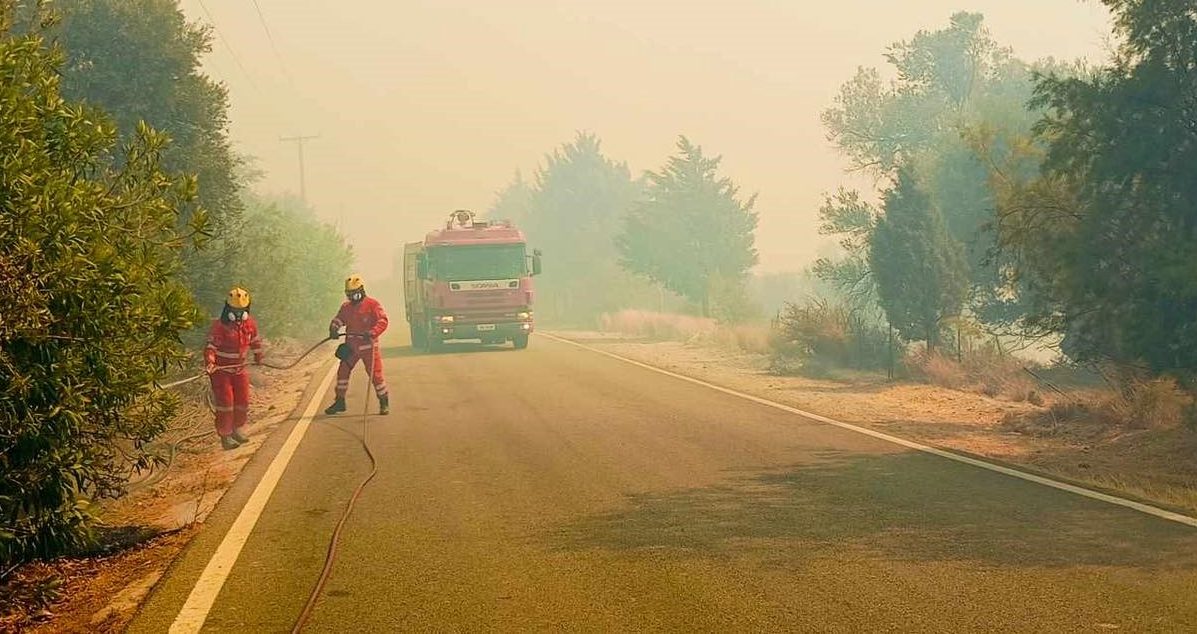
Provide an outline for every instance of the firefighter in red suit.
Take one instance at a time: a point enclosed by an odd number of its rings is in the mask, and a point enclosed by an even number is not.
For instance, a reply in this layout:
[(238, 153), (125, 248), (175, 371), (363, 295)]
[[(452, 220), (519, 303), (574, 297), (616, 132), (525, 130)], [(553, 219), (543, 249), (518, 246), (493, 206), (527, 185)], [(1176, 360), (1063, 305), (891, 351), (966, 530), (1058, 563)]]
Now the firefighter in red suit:
[(388, 318), (381, 304), (375, 299), (366, 295), (364, 281), (359, 275), (352, 275), (345, 281), (345, 293), (347, 298), (330, 324), (330, 337), (336, 337), (344, 328), (349, 353), (342, 357), (338, 370), (334, 403), (324, 411), (328, 416), (346, 411), (345, 397), (349, 387), (351, 372), (360, 360), (370, 375), (379, 403), (379, 414), (389, 413), (389, 402), (388, 389), (384, 377), (379, 338), (388, 328)]
[(249, 401), (249, 376), (246, 368), (249, 350), (253, 349), (255, 365), (262, 362), (262, 344), (256, 322), (249, 313), (250, 299), (249, 293), (243, 288), (235, 287), (229, 293), (220, 317), (211, 324), (205, 350), (206, 371), (210, 378), (215, 404), (215, 424), (224, 450), (230, 450), (248, 442), (248, 438), (242, 434), (241, 429), (247, 422)]

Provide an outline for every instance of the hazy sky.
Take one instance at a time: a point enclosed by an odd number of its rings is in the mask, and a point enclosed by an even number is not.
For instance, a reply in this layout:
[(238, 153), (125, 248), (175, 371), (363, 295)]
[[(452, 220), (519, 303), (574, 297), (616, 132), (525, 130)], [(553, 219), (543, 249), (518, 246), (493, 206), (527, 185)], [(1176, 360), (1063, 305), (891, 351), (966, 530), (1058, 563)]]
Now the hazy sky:
[(240, 151), (255, 156), (266, 173), (264, 191), (299, 191), (295, 145), (280, 143), (280, 135), (319, 134), (306, 148), (308, 197), (323, 217), (340, 223), (358, 250), (361, 267), (367, 275), (386, 275), (393, 248), (419, 237), (455, 208), (485, 209), (518, 168), (530, 177), (545, 154), (580, 130), (598, 133), (609, 156), (627, 161), (634, 173), (658, 167), (671, 152), (680, 133), (723, 157), (725, 170), (748, 192), (759, 192), (761, 270), (802, 269), (826, 239), (816, 234), (816, 212), (822, 193), (848, 181), (841, 160), (826, 140), (818, 116), (859, 66), (882, 66), (884, 47), (921, 29), (942, 28), (955, 10), (981, 11), (998, 42), (1011, 46), (1020, 57), (1102, 58), (1106, 49), (1108, 16), (1095, 0), (843, 0), (814, 3), (777, 0), (708, 2), (540, 0), (411, 2), (390, 0), (257, 0), (277, 48), (277, 57), (251, 1), (181, 0), (185, 11), (195, 20), (215, 23), (219, 31), (207, 69), (231, 89), (234, 140)]

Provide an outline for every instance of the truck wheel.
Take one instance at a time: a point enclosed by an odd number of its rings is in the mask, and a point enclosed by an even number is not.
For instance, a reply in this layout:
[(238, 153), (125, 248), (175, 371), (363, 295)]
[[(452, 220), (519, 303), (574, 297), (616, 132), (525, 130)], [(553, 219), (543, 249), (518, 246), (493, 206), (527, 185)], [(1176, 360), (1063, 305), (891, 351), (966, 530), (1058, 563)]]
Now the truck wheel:
[(443, 341), (436, 335), (432, 325), (428, 325), (424, 339), (424, 350), (429, 353), (434, 353), (440, 350), (443, 346)]
[(513, 344), (515, 349), (520, 350), (526, 349), (528, 346), (530, 338), (528, 334), (518, 334), (513, 339)]
[(426, 347), (427, 333), (417, 325), (413, 324), (409, 326), (412, 348), (418, 350)]

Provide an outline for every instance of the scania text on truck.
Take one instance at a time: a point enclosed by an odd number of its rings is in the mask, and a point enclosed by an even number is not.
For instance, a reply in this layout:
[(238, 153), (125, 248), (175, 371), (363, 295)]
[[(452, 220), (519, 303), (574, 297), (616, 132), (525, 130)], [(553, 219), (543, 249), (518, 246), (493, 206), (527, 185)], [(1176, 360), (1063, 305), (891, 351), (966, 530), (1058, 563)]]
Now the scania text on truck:
[(451, 214), (444, 227), (428, 234), (424, 241), (405, 244), (404, 254), (404, 285), (406, 314), (414, 348), (432, 351), (448, 340), (477, 340), (485, 344), (512, 342), (517, 349), (526, 348), (534, 328), (532, 277), (542, 272), (540, 251), (528, 252), (525, 235), (508, 221), (489, 222), (478, 220), (471, 211), (460, 210)]

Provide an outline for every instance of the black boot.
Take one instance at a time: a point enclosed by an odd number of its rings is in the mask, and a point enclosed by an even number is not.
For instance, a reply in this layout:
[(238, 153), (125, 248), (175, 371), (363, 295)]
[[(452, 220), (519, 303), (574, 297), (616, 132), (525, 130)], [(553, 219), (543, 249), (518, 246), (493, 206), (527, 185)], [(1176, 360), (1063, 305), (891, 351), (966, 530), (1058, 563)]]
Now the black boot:
[(221, 445), (224, 450), (231, 450), (236, 449), (241, 445), (235, 439), (230, 436), (221, 436)]
[(240, 444), (245, 444), (249, 442), (249, 439), (240, 432), (240, 430), (234, 430), (230, 436), (235, 441)]
[(379, 397), (379, 415), (385, 415), (389, 413), (389, 395), (384, 395)]
[(345, 412), (347, 408), (344, 398), (338, 398), (323, 412), (327, 415), (333, 415)]

